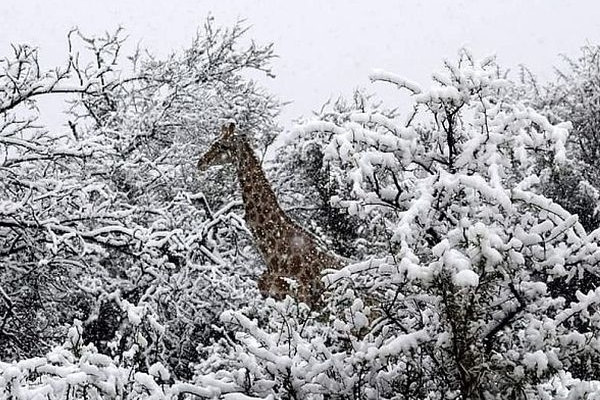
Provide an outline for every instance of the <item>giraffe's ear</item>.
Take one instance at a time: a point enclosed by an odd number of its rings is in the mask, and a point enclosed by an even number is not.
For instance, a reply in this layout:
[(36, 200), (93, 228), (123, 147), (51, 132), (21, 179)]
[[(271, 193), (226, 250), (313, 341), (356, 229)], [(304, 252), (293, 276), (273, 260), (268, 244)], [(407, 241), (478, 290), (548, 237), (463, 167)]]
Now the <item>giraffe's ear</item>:
[(227, 124), (223, 124), (225, 125), (222, 125), (221, 132), (222, 137), (227, 137), (228, 135), (228, 128)]

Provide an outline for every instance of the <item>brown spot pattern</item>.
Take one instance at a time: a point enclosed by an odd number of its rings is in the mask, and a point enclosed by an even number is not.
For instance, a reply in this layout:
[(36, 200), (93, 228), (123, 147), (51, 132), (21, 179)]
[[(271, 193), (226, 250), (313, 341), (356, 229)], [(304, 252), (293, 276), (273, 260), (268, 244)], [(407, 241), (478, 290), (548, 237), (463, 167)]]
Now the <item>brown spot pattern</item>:
[[(281, 208), (260, 164), (247, 140), (242, 136), (234, 134), (233, 123), (222, 127), (222, 135), (201, 159), (199, 167), (205, 168), (217, 160), (222, 160), (224, 151), (226, 162), (235, 163), (244, 201), (246, 222), (253, 235), (257, 246), (267, 266), (267, 271), (259, 278), (257, 283), (261, 293), (279, 299), (289, 294), (314, 307), (318, 306), (323, 287), (320, 279), (321, 271), (325, 268), (335, 268), (340, 266), (340, 261), (326, 250), (321, 248), (318, 244), (305, 230), (290, 219)], [(298, 285), (298, 291), (293, 293), (284, 278), (294, 279)]]

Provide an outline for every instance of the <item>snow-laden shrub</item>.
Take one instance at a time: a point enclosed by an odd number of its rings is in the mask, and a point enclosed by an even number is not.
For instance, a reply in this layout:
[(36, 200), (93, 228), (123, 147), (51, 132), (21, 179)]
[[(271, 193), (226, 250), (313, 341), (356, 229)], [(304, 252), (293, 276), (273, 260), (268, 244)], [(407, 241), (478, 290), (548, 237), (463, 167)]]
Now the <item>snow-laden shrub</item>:
[[(600, 121), (598, 117), (600, 110), (600, 49), (598, 45), (586, 44), (575, 59), (563, 56), (564, 64), (554, 69), (556, 73), (555, 79), (547, 83), (539, 82), (531, 72), (523, 67), (521, 72), (519, 94), (544, 115), (552, 121), (569, 121), (573, 127), (567, 141), (566, 145), (570, 160), (565, 165), (555, 166), (541, 176), (543, 193), (557, 202), (570, 212), (579, 215), (582, 224), (589, 232), (600, 227), (600, 215), (598, 211), (598, 191), (600, 187), (600, 181), (598, 177), (600, 144), (598, 133), (600, 129)], [(548, 161), (542, 156), (538, 161), (544, 166), (548, 167)]]
[(553, 124), (514, 95), (513, 85), (492, 58), (477, 60), (462, 50), (457, 63), (445, 62), (445, 71), (434, 75), (435, 84), (429, 90), (389, 72), (375, 71), (370, 79), (391, 84), (409, 93), (416, 112), (403, 120), (368, 110), (356, 112), (340, 122), (318, 121), (305, 123), (297, 131), (298, 140), (325, 132), (331, 137), (323, 152), (333, 174), (351, 187), (330, 200), (362, 220), (365, 227), (377, 224), (388, 244), (388, 255), (366, 258), (323, 276), (329, 290), (326, 309), (313, 314), (290, 301), (270, 304), (265, 310), (244, 309), (223, 313), (221, 320), (239, 331), (214, 346), (215, 356), (199, 364), (197, 379), (212, 370), (244, 387), (244, 394), (265, 398), (434, 399), (576, 398), (597, 391), (600, 365), (598, 341), (600, 288), (582, 292), (573, 287), (568, 296), (554, 284), (575, 279), (586, 271), (596, 274), (599, 254), (596, 234), (588, 235), (576, 217), (540, 193), (537, 157), (542, 153), (557, 166), (567, 161), (565, 150), (569, 124)]
[[(100, 353), (93, 344), (86, 344), (81, 322), (76, 320), (67, 333), (65, 343), (55, 347), (45, 356), (21, 360), (10, 363), (0, 362), (0, 397), (17, 400), (29, 400), (46, 399), (55, 400), (78, 399), (86, 400), (115, 399), (152, 399), (215, 398), (240, 388), (215, 381), (205, 385), (194, 385), (176, 380), (171, 374), (168, 367), (159, 362), (149, 363), (148, 355), (152, 350), (152, 336), (162, 335), (165, 328), (156, 322), (156, 317), (144, 304), (134, 305), (123, 301), (121, 305), (127, 316), (127, 324), (133, 331), (133, 341), (129, 343), (114, 343), (114, 347), (121, 347), (119, 356), (111, 356)], [(147, 330), (142, 329), (142, 325), (147, 325)]]

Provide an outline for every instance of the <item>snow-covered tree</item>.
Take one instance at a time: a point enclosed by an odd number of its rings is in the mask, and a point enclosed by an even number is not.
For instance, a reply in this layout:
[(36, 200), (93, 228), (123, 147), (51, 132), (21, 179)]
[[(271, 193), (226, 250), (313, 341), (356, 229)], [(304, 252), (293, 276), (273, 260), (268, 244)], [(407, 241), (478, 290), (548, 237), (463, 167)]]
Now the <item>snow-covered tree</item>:
[[(332, 247), (355, 259), (339, 270), (324, 271), (324, 309), (313, 310), (289, 297), (281, 301), (260, 297), (255, 282), (261, 264), (241, 217), (234, 184), (218, 171), (198, 176), (194, 157), (204, 149), (225, 119), (234, 118), (263, 150), (276, 134), (277, 101), (244, 76), (246, 70), (269, 71), (272, 48), (243, 43), (245, 28), (219, 29), (209, 20), (190, 48), (163, 60), (138, 51), (123, 65), (121, 33), (94, 38), (71, 32), (68, 59), (64, 67), (43, 72), (34, 50), (22, 45), (1, 64), (0, 83), (0, 180), (0, 282), (0, 397), (19, 399), (142, 399), (219, 398), (228, 399), (559, 399), (594, 398), (600, 390), (600, 290), (590, 278), (598, 275), (598, 230), (588, 234), (576, 216), (546, 196), (547, 177), (570, 164), (569, 123), (539, 107), (523, 85), (513, 83), (492, 57), (478, 60), (462, 49), (456, 62), (447, 61), (429, 89), (386, 71), (373, 71), (371, 81), (394, 86), (407, 95), (414, 111), (405, 116), (358, 90), (351, 101), (338, 100), (295, 129), (278, 155), (275, 175), (286, 205), (308, 209), (298, 215), (315, 220)], [(66, 94), (72, 107), (69, 128), (62, 131), (38, 127), (36, 97)]]
[[(167, 329), (148, 346), (153, 349), (145, 363), (161, 361), (174, 368), (176, 375), (189, 376), (189, 363), (198, 357), (198, 348), (221, 334), (212, 328), (221, 311), (257, 300), (255, 280), (260, 264), (250, 245), (245, 225), (236, 212), (240, 204), (232, 194), (236, 189), (225, 179), (214, 185), (210, 176), (203, 179), (196, 174), (195, 159), (227, 118), (239, 120), (264, 148), (278, 131), (273, 121), (279, 104), (243, 74), (251, 69), (270, 73), (268, 64), (273, 55), (271, 46), (262, 47), (250, 42), (243, 46), (246, 29), (239, 24), (230, 29), (216, 28), (210, 18), (188, 49), (161, 60), (140, 51), (129, 57), (129, 65), (121, 58), (123, 43), (120, 32), (102, 37), (87, 37), (74, 30), (70, 35), (70, 52), (66, 66), (46, 72), (39, 68), (37, 53), (26, 46), (16, 47), (14, 57), (3, 62), (0, 142), (4, 150), (0, 168), (0, 223), (0, 355), (6, 360), (41, 354), (62, 340), (74, 317), (83, 321), (84, 338), (104, 353), (115, 355), (130, 348), (137, 338), (133, 330), (123, 325), (129, 305), (150, 309)], [(68, 129), (58, 131), (37, 127), (36, 96), (69, 93), (71, 116)], [(219, 198), (213, 194), (221, 194), (221, 201), (209, 202), (206, 197)]]
[[(600, 181), (598, 177), (600, 153), (600, 122), (598, 117), (600, 110), (600, 48), (595, 45), (587, 45), (582, 48), (579, 56), (574, 59), (564, 56), (565, 67), (556, 69), (556, 79), (548, 83), (541, 83), (527, 68), (522, 68), (521, 78), (522, 86), (521, 90), (524, 97), (528, 98), (532, 106), (548, 117), (552, 121), (568, 121), (572, 123), (572, 130), (567, 142), (567, 149), (570, 160), (563, 165), (547, 169), (546, 175), (541, 177), (545, 195), (553, 199), (570, 212), (578, 215), (583, 226), (589, 231), (600, 228), (600, 215), (597, 210), (599, 199)], [(547, 161), (541, 157), (540, 161), (543, 165)]]
[(214, 347), (215, 355), (199, 366), (199, 380), (208, 371), (220, 370), (223, 380), (236, 382), (246, 394), (262, 398), (439, 399), (574, 398), (593, 396), (600, 383), (593, 380), (600, 370), (598, 351), (600, 289), (566, 292), (554, 284), (581, 276), (585, 271), (596, 274), (599, 255), (596, 234), (588, 235), (576, 217), (540, 193), (538, 156), (543, 153), (555, 166), (566, 162), (565, 146), (569, 124), (554, 124), (518, 99), (514, 85), (491, 57), (478, 61), (464, 49), (456, 63), (446, 62), (444, 72), (434, 74), (435, 85), (429, 90), (389, 72), (375, 71), (370, 80), (389, 83), (410, 94), (415, 112), (403, 120), (371, 109), (357, 110), (341, 121), (320, 120), (303, 124), (297, 131), (300, 142), (327, 133), (328, 143), (322, 151), (329, 165), (350, 189), (332, 197), (333, 204), (362, 219), (364, 227), (377, 224), (388, 239), (388, 253), (377, 257), (369, 257), (324, 276), (329, 286), (328, 309), (317, 315), (290, 301), (272, 304), (269, 313), (239, 310), (223, 313), (222, 320), (240, 329), (232, 343), (224, 340)]
[[(372, 255), (388, 251), (387, 239), (379, 236), (380, 231), (375, 223), (369, 226), (361, 225), (357, 216), (350, 215), (343, 209), (333, 204), (330, 200), (332, 196), (349, 195), (351, 186), (337, 168), (331, 168), (331, 161), (326, 158), (323, 150), (331, 140), (332, 132), (323, 131), (314, 133), (300, 141), (289, 140), (279, 149), (273, 166), (276, 186), (281, 195), (282, 201), (289, 212), (300, 220), (310, 222), (310, 229), (324, 236), (330, 248), (342, 256), (360, 258), (367, 254)], [(340, 98), (335, 101), (328, 101), (318, 112), (314, 112), (313, 119), (334, 123), (339, 125), (349, 122), (352, 114), (368, 112), (377, 112), (389, 118), (395, 117), (395, 110), (386, 110), (363, 90), (356, 89), (351, 100)]]
[[(100, 181), (84, 168), (90, 159), (103, 159), (110, 150), (96, 137), (74, 138), (72, 133), (51, 131), (38, 125), (35, 99), (43, 95), (76, 94), (98, 95), (112, 84), (104, 78), (112, 73), (114, 65), (109, 58), (104, 65), (84, 67), (79, 64), (80, 57), (75, 47), (77, 32), (70, 32), (69, 41), (71, 51), (64, 66), (51, 70), (44, 70), (40, 67), (37, 50), (26, 45), (14, 46), (14, 54), (4, 59), (0, 67), (0, 144), (2, 151), (0, 163), (0, 291), (2, 299), (0, 307), (0, 355), (10, 358), (38, 353), (63, 335), (62, 327), (70, 324), (73, 318), (81, 318), (87, 311), (92, 300), (85, 289), (94, 285), (88, 279), (94, 275), (92, 266), (101, 260), (103, 247), (119, 246), (120, 227), (126, 226), (127, 216), (108, 206), (111, 194)], [(115, 54), (120, 42), (116, 36), (109, 36), (102, 41), (107, 58)], [(94, 229), (94, 221), (102, 221), (103, 230)]]

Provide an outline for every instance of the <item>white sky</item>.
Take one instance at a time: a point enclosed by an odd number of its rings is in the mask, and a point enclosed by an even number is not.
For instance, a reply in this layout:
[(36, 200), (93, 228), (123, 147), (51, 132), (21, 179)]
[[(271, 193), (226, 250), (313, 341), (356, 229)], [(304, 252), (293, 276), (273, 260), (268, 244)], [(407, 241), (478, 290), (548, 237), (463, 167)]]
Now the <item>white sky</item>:
[(9, 43), (26, 42), (37, 46), (41, 49), (42, 62), (49, 66), (65, 60), (65, 35), (72, 26), (79, 26), (86, 33), (101, 33), (112, 30), (120, 25), (127, 29), (132, 44), (139, 41), (153, 52), (163, 54), (187, 46), (210, 11), (218, 24), (227, 25), (243, 17), (253, 26), (249, 34), (260, 43), (274, 42), (280, 58), (273, 64), (277, 78), (266, 83), (267, 87), (283, 100), (293, 100), (282, 115), (282, 122), (289, 129), (290, 120), (318, 108), (328, 97), (351, 93), (354, 87), (365, 86), (375, 90), (379, 86), (370, 86), (367, 77), (372, 68), (383, 68), (424, 84), (428, 82), (432, 71), (439, 69), (443, 58), (453, 58), (461, 46), (469, 46), (477, 58), (496, 53), (503, 66), (516, 67), (521, 62), (543, 77), (551, 77), (552, 66), (559, 63), (558, 53), (576, 55), (579, 47), (586, 43), (600, 43), (600, 1), (517, 0), (397, 1), (305, 0), (300, 1), (252, 0), (163, 0), (106, 0), (102, 1), (68, 0), (0, 0), (0, 51), (6, 55)]

